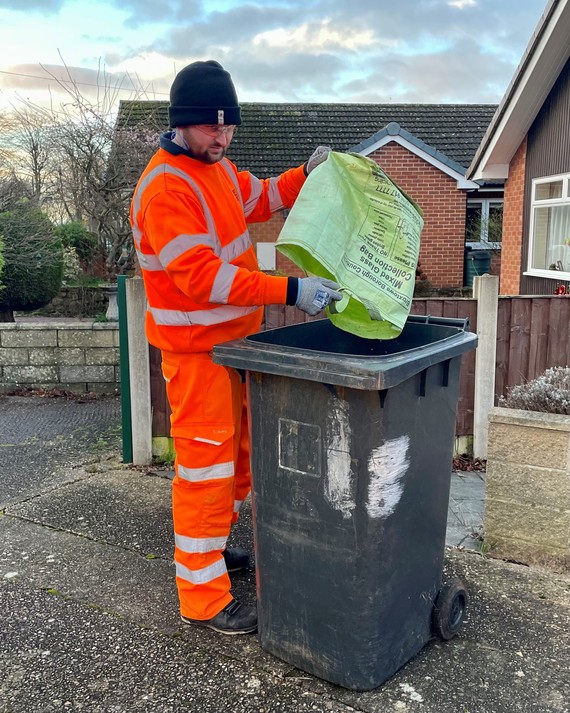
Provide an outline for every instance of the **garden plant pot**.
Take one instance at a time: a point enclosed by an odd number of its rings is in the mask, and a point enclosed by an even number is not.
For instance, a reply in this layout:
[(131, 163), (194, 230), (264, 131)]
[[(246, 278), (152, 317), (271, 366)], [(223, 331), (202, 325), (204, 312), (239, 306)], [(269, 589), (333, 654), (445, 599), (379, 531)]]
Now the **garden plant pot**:
[(118, 310), (118, 304), (117, 300), (118, 288), (116, 283), (108, 283), (100, 285), (100, 289), (104, 292), (108, 299), (108, 304), (105, 316), (108, 322), (117, 322), (119, 315)]

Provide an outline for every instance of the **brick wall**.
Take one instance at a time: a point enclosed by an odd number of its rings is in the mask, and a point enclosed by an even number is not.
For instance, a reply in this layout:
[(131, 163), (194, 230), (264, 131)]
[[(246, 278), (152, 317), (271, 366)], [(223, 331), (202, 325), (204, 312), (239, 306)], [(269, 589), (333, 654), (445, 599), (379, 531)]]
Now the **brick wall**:
[(491, 262), (489, 274), (496, 276), (499, 276), (499, 282), (500, 280), (502, 255), (501, 251), (496, 250), (491, 252)]
[(59, 388), (79, 393), (93, 392), (100, 393), (113, 393), (119, 385), (119, 336), (117, 323), (69, 322), (59, 322), (52, 319), (39, 322), (0, 323), (0, 392), (5, 393), (18, 388)]
[[(417, 202), (424, 212), (424, 227), (421, 240), (420, 259), (422, 267), (434, 288), (449, 287), (455, 288), (463, 286), (464, 258), (464, 240), (466, 205), (466, 192), (458, 189), (455, 180), (398, 144), (392, 142), (370, 155), (401, 188)], [(250, 225), (250, 231), (254, 245), (259, 241), (272, 242), (276, 239), (285, 221), (282, 212), (266, 223)], [(299, 276), (303, 273), (285, 257), (277, 253), (276, 269), (282, 273), (293, 276)]]
[(424, 227), (421, 238), (420, 261), (423, 270), (434, 287), (459, 287), (463, 286), (466, 201), (466, 192), (457, 188), (457, 181), (398, 144), (392, 142), (370, 155), (382, 168), (422, 209), (424, 218)]
[(520, 291), (521, 263), (522, 253), (524, 199), (527, 140), (526, 136), (509, 165), (509, 176), (505, 184), (502, 239), (502, 253), (500, 283), (500, 295), (518, 295)]

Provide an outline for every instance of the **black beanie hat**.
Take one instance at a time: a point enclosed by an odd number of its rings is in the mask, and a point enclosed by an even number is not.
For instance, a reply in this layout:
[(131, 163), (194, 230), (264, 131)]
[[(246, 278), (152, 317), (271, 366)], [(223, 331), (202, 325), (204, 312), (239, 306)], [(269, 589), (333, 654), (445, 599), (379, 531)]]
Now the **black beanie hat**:
[(169, 121), (171, 127), (176, 127), (199, 124), (241, 124), (240, 108), (238, 104), (237, 95), (229, 73), (215, 60), (195, 62), (185, 67), (176, 75), (170, 91)]

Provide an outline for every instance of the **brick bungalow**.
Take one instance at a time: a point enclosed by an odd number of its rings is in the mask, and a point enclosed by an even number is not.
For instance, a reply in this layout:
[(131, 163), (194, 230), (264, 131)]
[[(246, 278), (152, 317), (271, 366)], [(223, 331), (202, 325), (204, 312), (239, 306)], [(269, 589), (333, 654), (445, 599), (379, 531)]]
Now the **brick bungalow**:
[[(465, 229), (468, 215), (488, 216), (489, 209), (502, 204), (502, 185), (493, 181), (477, 182), (464, 177), (497, 105), (461, 104), (324, 104), (242, 103), (242, 122), (227, 154), (239, 168), (249, 170), (261, 178), (275, 175), (306, 160), (317, 145), (325, 144), (340, 152), (352, 151), (368, 156), (379, 163), (389, 176), (423, 208), (425, 221), (420, 254), (421, 265), (433, 288), (456, 291), (464, 285)], [(292, 275), (299, 274), (299, 270), (275, 250), (274, 245), (287, 214), (283, 211), (267, 223), (252, 225), (250, 231), (262, 268)], [(165, 130), (168, 124), (166, 102), (123, 101), (119, 107), (118, 128), (152, 127)], [(499, 271), (498, 264), (490, 270)]]
[(473, 181), (503, 181), (505, 186), (500, 293), (507, 295), (551, 295), (559, 288), (570, 290), (570, 4), (567, 0), (550, 0), (508, 88), (466, 174)]

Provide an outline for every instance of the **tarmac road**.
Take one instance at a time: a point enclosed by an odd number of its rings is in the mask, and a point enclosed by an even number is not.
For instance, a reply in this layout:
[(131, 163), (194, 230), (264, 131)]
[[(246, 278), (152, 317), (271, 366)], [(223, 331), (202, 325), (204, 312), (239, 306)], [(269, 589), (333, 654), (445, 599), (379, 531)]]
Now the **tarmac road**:
[(120, 448), (120, 401), (117, 397), (75, 398), (28, 396), (0, 396), (0, 507), (9, 500), (42, 489), (53, 487), (68, 477), (70, 470), (101, 453)]
[[(350, 711), (366, 713), (570, 713), (570, 578), (486, 558), (471, 550), (447, 549), (445, 573), (463, 578), (471, 595), (468, 617), (459, 635), (447, 643), (434, 639), (395, 675), (376, 690), (364, 692), (349, 691), (309, 675), (262, 650), (256, 636), (224, 637), (206, 630), (182, 626), (177, 614), (170, 519), (170, 470), (158, 468), (136, 469), (119, 462), (119, 404), (116, 398), (87, 401), (0, 396), (0, 607), (3, 615), (0, 627), (0, 713), (40, 713), (56, 711), (242, 713), (344, 713)], [(472, 529), (461, 509), (478, 482), (464, 474), (457, 482), (449, 518)], [(235, 595), (248, 602), (255, 601), (255, 576), (250, 573), (234, 578)], [(251, 512), (247, 508), (233, 539), (251, 548)]]

